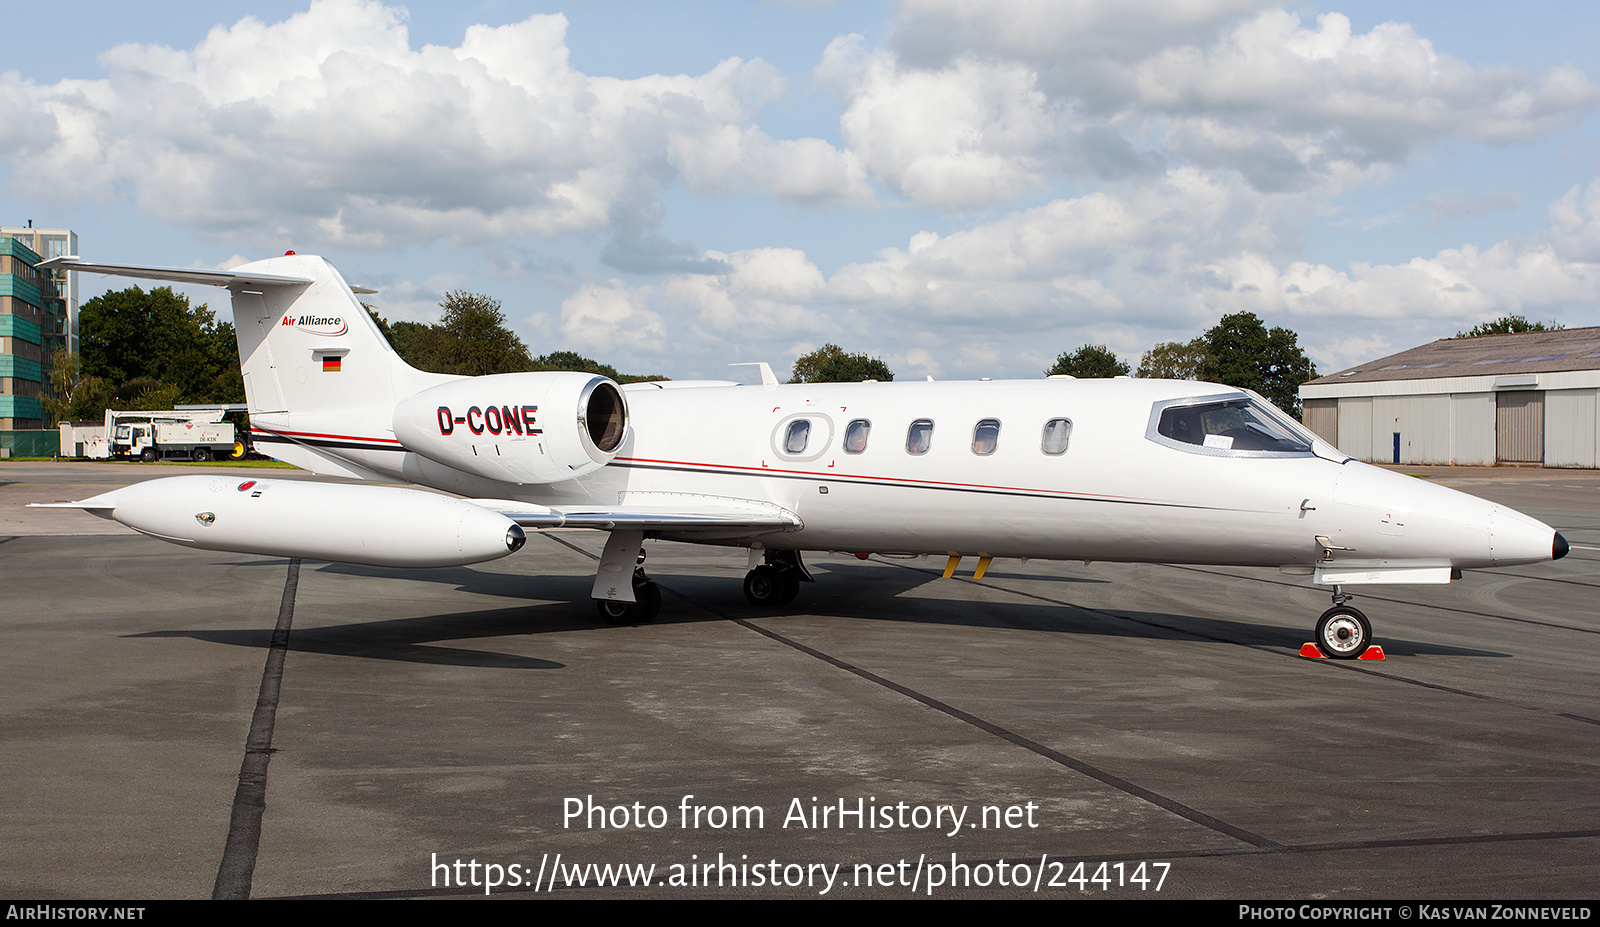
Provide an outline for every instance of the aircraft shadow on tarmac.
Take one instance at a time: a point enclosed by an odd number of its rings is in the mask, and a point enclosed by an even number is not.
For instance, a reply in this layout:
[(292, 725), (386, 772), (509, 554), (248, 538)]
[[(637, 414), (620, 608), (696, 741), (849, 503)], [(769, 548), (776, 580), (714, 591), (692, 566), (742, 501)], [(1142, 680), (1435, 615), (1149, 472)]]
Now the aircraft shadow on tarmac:
[[(667, 599), (656, 626), (739, 619), (764, 621), (800, 616), (957, 627), (970, 627), (1206, 644), (1220, 643), (1294, 652), (1311, 637), (1310, 628), (1164, 612), (1086, 609), (1064, 604), (1016, 600), (1015, 593), (984, 589), (1010, 601), (990, 601), (968, 597), (907, 595), (933, 582), (949, 582), (925, 571), (884, 564), (849, 565), (830, 571), (825, 564), (814, 568), (820, 582), (806, 585), (799, 600), (789, 607), (757, 609), (745, 603), (737, 576), (679, 574), (666, 565), (655, 575)], [(426, 664), (505, 669), (561, 669), (565, 664), (523, 655), (437, 646), (433, 643), (613, 629), (597, 620), (589, 596), (591, 581), (587, 576), (508, 574), (462, 567), (412, 571), (343, 564), (311, 565), (318, 573), (446, 585), (459, 592), (525, 600), (521, 606), (294, 628), (290, 640), (290, 651)], [(235, 646), (266, 648), (270, 642), (270, 628), (242, 630), (206, 629), (148, 632), (137, 637), (187, 637)], [(1385, 652), (1397, 656), (1444, 656), (1509, 657), (1510, 653), (1380, 637)], [(302, 588), (296, 614), (309, 617), (316, 607)], [(250, 561), (255, 565), (287, 561)]]
[[(308, 628), (294, 628), (290, 635), (289, 651), (430, 665), (517, 670), (565, 669), (564, 663), (521, 655), (436, 646), (433, 641), (462, 641), (477, 638), (500, 638), (527, 633), (529, 617), (527, 608), (512, 608)], [(156, 631), (127, 636), (137, 638), (183, 637), (207, 642), (266, 650), (271, 645), (272, 629), (205, 629)]]

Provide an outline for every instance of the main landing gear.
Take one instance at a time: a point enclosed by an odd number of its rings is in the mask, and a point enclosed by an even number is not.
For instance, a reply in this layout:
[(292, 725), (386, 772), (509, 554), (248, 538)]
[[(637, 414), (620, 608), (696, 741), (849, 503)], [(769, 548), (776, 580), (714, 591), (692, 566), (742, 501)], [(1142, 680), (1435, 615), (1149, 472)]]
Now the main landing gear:
[(603, 551), (592, 591), (599, 618), (609, 624), (622, 625), (648, 623), (659, 614), (662, 600), (659, 587), (645, 575), (642, 565), (646, 557), (642, 548), (643, 532), (634, 530), (613, 530)]
[[(746, 574), (743, 587), (746, 598), (753, 605), (760, 607), (776, 607), (792, 603), (798, 595), (801, 582), (815, 582), (804, 566), (798, 551), (776, 550), (766, 550), (761, 552), (764, 562), (755, 566)], [(752, 548), (750, 560), (755, 561), (758, 551)]]
[(1369, 621), (1361, 611), (1344, 604), (1354, 597), (1342, 593), (1341, 587), (1336, 586), (1332, 598), (1335, 605), (1321, 616), (1317, 623), (1315, 634), (1315, 644), (1326, 656), (1338, 659), (1356, 659), (1366, 652), (1372, 640), (1372, 633)]

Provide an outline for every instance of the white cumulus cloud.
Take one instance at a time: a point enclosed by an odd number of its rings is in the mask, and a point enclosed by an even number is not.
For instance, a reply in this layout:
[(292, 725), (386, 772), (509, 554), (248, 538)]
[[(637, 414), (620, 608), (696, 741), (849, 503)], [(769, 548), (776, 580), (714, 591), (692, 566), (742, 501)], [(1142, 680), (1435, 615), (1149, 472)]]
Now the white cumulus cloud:
[(572, 68), (565, 43), (565, 17), (535, 16), (511, 25), (470, 27), (459, 47), (411, 46), (403, 10), (371, 0), (315, 0), (307, 10), (276, 24), (250, 18), (213, 30), (192, 49), (124, 44), (101, 56), (108, 77), (38, 86), (8, 74), (0, 78), (0, 151), (37, 183), (51, 183), (64, 197), (105, 198), (129, 191), (146, 215), (195, 229), (230, 231), (252, 241), (295, 241), (339, 247), (378, 248), (445, 237), (468, 242), (592, 231), (645, 211), (663, 186), (680, 182), (699, 194), (759, 193), (806, 205), (869, 204), (873, 198), (857, 158), (816, 139), (774, 140), (752, 121), (761, 108), (784, 92), (783, 76), (764, 61), (729, 58), (703, 75), (654, 75), (628, 80), (586, 75)]

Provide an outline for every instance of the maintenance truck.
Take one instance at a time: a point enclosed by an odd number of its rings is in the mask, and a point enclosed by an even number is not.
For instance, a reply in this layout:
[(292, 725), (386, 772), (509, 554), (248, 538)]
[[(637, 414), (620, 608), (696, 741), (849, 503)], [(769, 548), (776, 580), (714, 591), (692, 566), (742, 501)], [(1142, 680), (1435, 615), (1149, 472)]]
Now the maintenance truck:
[(126, 411), (106, 410), (105, 433), (110, 436), (107, 446), (112, 457), (134, 458), (148, 462), (171, 458), (199, 461), (242, 458), (248, 449), (242, 436), (236, 436), (234, 423), (222, 421), (228, 410), (219, 408), (194, 410)]

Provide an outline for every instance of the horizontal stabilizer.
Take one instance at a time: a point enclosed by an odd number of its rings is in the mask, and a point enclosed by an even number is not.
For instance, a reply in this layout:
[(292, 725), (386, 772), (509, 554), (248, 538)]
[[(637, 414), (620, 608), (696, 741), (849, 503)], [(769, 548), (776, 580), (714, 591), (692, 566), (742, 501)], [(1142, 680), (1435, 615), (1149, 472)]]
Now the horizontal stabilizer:
[(295, 275), (241, 272), (188, 268), (92, 263), (73, 256), (62, 256), (42, 262), (37, 266), (45, 269), (100, 273), (189, 284), (228, 287), (236, 285), (261, 286), (303, 286), (314, 282), (311, 278)]

